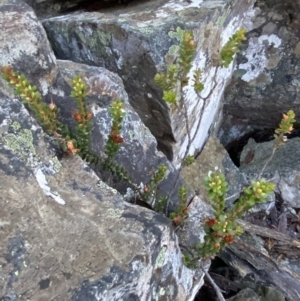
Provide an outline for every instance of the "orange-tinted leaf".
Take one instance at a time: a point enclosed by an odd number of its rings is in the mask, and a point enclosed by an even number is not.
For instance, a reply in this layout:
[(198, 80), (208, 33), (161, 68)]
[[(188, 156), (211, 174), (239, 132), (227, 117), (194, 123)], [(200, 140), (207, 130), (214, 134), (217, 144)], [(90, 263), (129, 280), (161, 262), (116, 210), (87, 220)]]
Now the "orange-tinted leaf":
[(224, 240), (225, 242), (229, 244), (233, 243), (234, 239), (234, 237), (229, 234), (226, 234)]
[(70, 141), (67, 142), (67, 148), (68, 152), (72, 154), (73, 155), (75, 154), (80, 150), (75, 148), (73, 143), (71, 139)]
[(80, 116), (82, 115), (77, 112), (74, 112), (73, 115), (74, 119), (79, 123), (81, 123), (83, 120), (82, 116)]
[(218, 224), (218, 220), (216, 219), (211, 218), (206, 221), (206, 225), (211, 228), (212, 227), (217, 224)]
[(180, 225), (183, 221), (183, 218), (180, 216), (175, 216), (177, 217), (173, 218), (173, 222), (176, 226)]

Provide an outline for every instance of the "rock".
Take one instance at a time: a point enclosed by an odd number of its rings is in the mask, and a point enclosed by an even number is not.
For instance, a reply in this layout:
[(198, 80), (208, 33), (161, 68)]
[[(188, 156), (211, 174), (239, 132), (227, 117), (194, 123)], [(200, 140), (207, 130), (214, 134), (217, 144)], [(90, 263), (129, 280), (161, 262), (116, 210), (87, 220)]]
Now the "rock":
[(232, 205), (235, 200), (239, 198), (243, 186), (247, 184), (247, 180), (239, 170), (233, 163), (230, 158), (228, 154), (217, 138), (215, 136), (211, 136), (206, 143), (201, 153), (192, 164), (183, 168), (181, 174), (186, 183), (198, 193), (201, 197), (203, 199), (208, 201), (207, 192), (204, 184), (204, 180), (207, 176), (210, 171), (212, 172), (218, 170), (224, 173), (229, 185), (229, 190), (227, 193), (226, 206), (229, 207)]
[(236, 274), (235, 279), (242, 276), (241, 285), (246, 288), (252, 288), (261, 299), (257, 300), (285, 300), (294, 301), (299, 300), (300, 296), (299, 275), (285, 263), (277, 260), (265, 249), (262, 240), (249, 231), (250, 232), (244, 234), (235, 242), (220, 252), (218, 256), (233, 269)]
[(30, 81), (39, 86), (40, 92), (44, 95), (48, 93), (48, 89), (52, 79), (57, 71), (56, 66), (56, 60), (46, 35), (44, 28), (38, 20), (33, 10), (24, 2), (16, 0), (12, 1), (8, 0), (2, 0), (0, 6), (0, 25), (1, 29), (0, 46), (1, 51), (0, 62), (0, 66), (11, 65), (17, 72), (24, 72)]
[(261, 298), (257, 295), (255, 291), (249, 288), (248, 288), (241, 290), (238, 294), (233, 297), (229, 299), (226, 300), (230, 301), (261, 301)]
[[(242, 26), (245, 16), (255, 1), (210, 1), (200, 2), (195, 0), (191, 1), (135, 1), (129, 6), (90, 13), (82, 12), (55, 17), (43, 19), (43, 24), (46, 28), (49, 39), (58, 58), (96, 66), (101, 66), (119, 74), (122, 79), (129, 98), (130, 103), (145, 124), (158, 141), (158, 146), (177, 167), (181, 164), (181, 160), (186, 150), (188, 140), (184, 114), (174, 108), (168, 107), (162, 99), (162, 92), (155, 83), (153, 78), (156, 73), (164, 69), (165, 62), (169, 61), (176, 46), (178, 36), (177, 27), (193, 30), (195, 39), (199, 44), (193, 68), (199, 67), (203, 72), (202, 78), (206, 88), (201, 94), (205, 101), (205, 111), (201, 120), (200, 119), (203, 101), (197, 97), (190, 83), (186, 91), (189, 124), (192, 133), (197, 132), (188, 153), (193, 154), (202, 148), (207, 138), (209, 130), (212, 124), (217, 125), (219, 118), (217, 114), (225, 85), (231, 75), (232, 65), (227, 69), (221, 69), (216, 70), (211, 61), (221, 46), (225, 44), (231, 35)], [(214, 85), (213, 93), (209, 93)]]
[[(0, 175), (0, 241), (0, 263), (1, 267), (0, 288), (0, 300), (81, 300), (178, 300), (192, 301), (203, 282), (201, 272), (187, 269), (183, 264), (177, 238), (170, 220), (148, 209), (128, 204), (116, 190), (107, 185), (77, 156), (58, 158), (55, 147), (50, 143), (52, 139), (47, 136), (10, 89), (4, 80), (0, 77), (0, 160), (1, 164)], [(72, 109), (69, 104), (67, 80), (73, 73), (85, 73), (86, 78), (94, 84), (89, 100), (91, 106), (100, 99), (107, 106), (114, 95), (123, 96), (128, 110), (128, 123), (135, 132), (132, 139), (135, 147), (143, 145), (149, 163), (156, 159), (160, 162), (167, 159), (156, 152), (155, 142), (127, 103), (127, 96), (117, 76), (102, 69), (77, 65), (69, 62), (57, 62), (49, 45), (42, 27), (29, 6), (20, 1), (3, 0), (0, 5), (0, 27), (9, 29), (1, 35), (0, 52), (4, 54), (0, 57), (1, 65), (11, 64), (16, 70), (27, 75), (30, 80), (37, 85), (47, 102), (52, 97), (65, 102), (64, 111)], [(96, 119), (107, 115), (107, 107), (101, 108), (94, 114)], [(107, 90), (97, 90), (104, 76)], [(136, 163), (146, 161), (140, 152)], [(112, 81), (116, 87), (113, 96)], [(105, 132), (109, 128), (107, 124), (103, 126)], [(97, 91), (101, 94), (99, 98), (94, 95)], [(95, 144), (95, 149), (102, 147)]]
[[(70, 126), (74, 125), (72, 114), (77, 108), (71, 95), (70, 81), (75, 74), (83, 76), (90, 88), (87, 99), (87, 104), (94, 114), (93, 121), (94, 128), (92, 134), (92, 147), (95, 152), (103, 157), (105, 143), (111, 127), (111, 119), (109, 115), (109, 107), (112, 101), (119, 98), (125, 103), (126, 115), (124, 119), (122, 134), (124, 138), (124, 143), (116, 158), (117, 162), (125, 168), (137, 185), (149, 183), (159, 164), (165, 164), (168, 168), (166, 179), (161, 183), (159, 196), (171, 194), (172, 200), (171, 208), (176, 207), (177, 195), (177, 187), (183, 183), (180, 178), (177, 182), (178, 173), (163, 154), (157, 151), (157, 144), (155, 139), (141, 121), (128, 102), (128, 97), (121, 80), (117, 75), (101, 67), (95, 67), (63, 61), (57, 62), (47, 40), (45, 32), (29, 6), (21, 2), (15, 5), (3, 6), (2, 24), (9, 25), (12, 31), (4, 31), (3, 37), (9, 47), (4, 44), (0, 45), (4, 50), (5, 55), (1, 57), (0, 62), (2, 66), (10, 64), (15, 70), (26, 75), (30, 82), (37, 85), (47, 104), (53, 101), (59, 108), (62, 121)], [(119, 181), (113, 185), (125, 194), (128, 183)], [(24, 29), (24, 33), (18, 40), (14, 38), (14, 31), (21, 34)], [(10, 7), (10, 12), (6, 14), (5, 7)], [(26, 37), (26, 48), (25, 41), (23, 37)]]
[(226, 300), (231, 301), (283, 301), (285, 300), (284, 296), (273, 288), (272, 287), (258, 286), (258, 294), (255, 290), (248, 288), (246, 288), (242, 290), (236, 295), (233, 297), (229, 299)]
[[(95, 153), (103, 157), (105, 144), (111, 128), (111, 118), (109, 110), (112, 101), (120, 98), (125, 105), (125, 116), (122, 125), (121, 135), (124, 140), (121, 147), (116, 156), (116, 161), (128, 172), (134, 183), (138, 185), (142, 183), (145, 185), (149, 183), (154, 173), (160, 164), (166, 165), (168, 169), (165, 180), (159, 185), (160, 191), (160, 195), (166, 195), (173, 189), (172, 195), (175, 202), (177, 195), (177, 187), (183, 183), (180, 178), (174, 189), (175, 183), (178, 173), (172, 165), (163, 154), (157, 150), (157, 144), (155, 139), (150, 132), (144, 125), (135, 111), (133, 110), (128, 101), (128, 96), (124, 88), (122, 81), (119, 76), (101, 67), (94, 67), (76, 63), (69, 61), (63, 61), (57, 60), (60, 73), (47, 98), (53, 100), (59, 108), (64, 122), (70, 125), (72, 124), (72, 113), (76, 108), (73, 98), (69, 96), (71, 91), (69, 84), (75, 75), (79, 75), (83, 78), (89, 87), (86, 101), (93, 114), (92, 149)], [(120, 192), (125, 193), (128, 186), (128, 182), (116, 181), (113, 184)]]
[[(289, 139), (289, 140), (277, 149), (271, 161), (266, 166), (262, 174), (262, 176), (277, 184), (277, 188), (282, 198), (287, 204), (289, 207), (296, 208), (300, 208), (299, 196), (299, 169), (300, 171), (299, 162), (300, 138)], [(247, 164), (240, 167), (240, 171), (245, 174), (248, 179), (257, 178), (261, 172), (263, 167), (271, 156), (273, 149), (274, 141), (271, 141), (257, 144), (253, 139), (249, 139), (248, 143), (245, 147), (241, 155), (241, 162), (249, 151), (254, 153), (252, 161)]]
[(101, 181), (89, 167), (77, 156), (58, 160), (42, 130), (30, 116), (20, 102), (6, 97), (1, 93), (0, 155), (1, 159), (0, 183), (0, 202), (1, 206), (0, 221), (0, 261), (1, 267), (0, 290), (0, 298), (4, 300), (120, 300), (192, 300), (202, 282), (202, 277), (197, 272), (189, 270), (182, 264), (181, 254), (175, 234), (170, 225), (170, 221), (157, 213), (138, 206), (131, 205), (123, 201), (121, 195)]
[(244, 43), (243, 49), (237, 56), (237, 66), (231, 82), (226, 89), (224, 96), (224, 116), (219, 136), (222, 143), (226, 146), (231, 142), (243, 136), (252, 129), (261, 130), (268, 128), (276, 129), (280, 121), (282, 114), (290, 109), (294, 110), (296, 116), (300, 116), (299, 103), (299, 92), (300, 82), (298, 68), (300, 56), (299, 49), (299, 14), (300, 2), (291, 0), (283, 1), (277, 0), (271, 1), (258, 1), (256, 6), (249, 15), (249, 21), (244, 23), (249, 31), (248, 38)]

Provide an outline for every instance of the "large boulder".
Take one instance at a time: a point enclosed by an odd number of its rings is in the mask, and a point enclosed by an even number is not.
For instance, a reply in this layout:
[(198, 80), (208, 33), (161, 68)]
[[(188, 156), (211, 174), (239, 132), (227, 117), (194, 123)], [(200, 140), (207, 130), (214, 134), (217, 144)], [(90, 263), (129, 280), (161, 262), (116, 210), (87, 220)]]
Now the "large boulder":
[[(93, 125), (91, 146), (93, 151), (104, 159), (104, 149), (107, 138), (111, 130), (111, 123), (110, 106), (112, 102), (117, 99), (121, 99), (124, 105), (125, 115), (122, 124), (122, 128), (121, 135), (124, 140), (116, 156), (115, 161), (127, 171), (133, 182), (139, 185), (147, 185), (150, 181), (159, 164), (163, 164), (167, 166), (167, 172), (166, 177), (159, 187), (159, 195), (166, 195), (173, 189), (172, 197), (176, 200), (177, 191), (177, 187), (182, 184), (181, 178), (176, 182), (178, 173), (162, 152), (157, 151), (157, 142), (147, 127), (141, 122), (141, 120), (129, 103), (128, 97), (123, 84), (119, 76), (109, 71), (104, 68), (89, 66), (68, 61), (64, 61), (58, 60), (59, 75), (50, 89), (46, 99), (54, 101), (60, 109), (61, 116), (63, 121), (71, 126), (74, 122), (72, 114), (76, 109), (74, 99), (70, 97), (71, 89), (69, 84), (74, 76), (81, 76), (85, 81), (88, 87), (86, 102), (93, 115), (92, 119)], [(125, 193), (128, 187), (128, 182), (118, 180), (110, 183), (121, 192)], [(101, 175), (101, 170), (96, 169)]]
[[(199, 68), (204, 72), (202, 77), (206, 88), (201, 95), (202, 99), (197, 96), (192, 87), (192, 79), (186, 89), (185, 97), (188, 108), (188, 123), (195, 138), (190, 146), (189, 153), (193, 154), (202, 148), (207, 138), (210, 127), (220, 117), (215, 118), (219, 108), (224, 88), (231, 75), (232, 65), (227, 69), (214, 67), (213, 60), (220, 48), (236, 30), (243, 26), (243, 20), (253, 5), (254, 1), (240, 1), (236, 0), (226, 1), (171, 1), (157, 0), (155, 1), (133, 1), (130, 5), (107, 10), (99, 10), (92, 12), (81, 11), (76, 13), (43, 19), (43, 23), (54, 50), (58, 58), (70, 60), (91, 65), (105, 67), (111, 71), (118, 73), (123, 80), (125, 88), (129, 96), (129, 102), (158, 141), (158, 146), (176, 166), (180, 165), (188, 144), (188, 138), (185, 123), (185, 114), (173, 107), (169, 107), (162, 99), (162, 90), (154, 83), (154, 75), (164, 69), (166, 63), (172, 56), (180, 34), (176, 28), (193, 30), (195, 39), (198, 43), (197, 52), (193, 66), (193, 70)], [(204, 113), (200, 110), (205, 105)]]
[(1, 206), (0, 221), (0, 262), (1, 266), (0, 293), (0, 300), (81, 300), (113, 300), (192, 300), (200, 286), (202, 277), (182, 264), (182, 257), (175, 233), (168, 219), (150, 210), (124, 202), (121, 195), (101, 181), (89, 167), (77, 156), (59, 160), (41, 129), (31, 117), (21, 103), (6, 96), (1, 93), (0, 102), (1, 107), (0, 144), (1, 169), (0, 174), (0, 202)]
[[(95, 67), (63, 61), (57, 62), (46, 36), (44, 29), (29, 6), (19, 0), (14, 3), (5, 0), (1, 7), (0, 23), (3, 28), (7, 28), (11, 30), (4, 30), (1, 39), (0, 47), (4, 55), (0, 57), (0, 66), (11, 65), (17, 71), (24, 74), (33, 84), (37, 85), (46, 103), (53, 101), (59, 108), (62, 121), (70, 126), (74, 125), (72, 114), (76, 109), (75, 102), (70, 96), (71, 90), (70, 83), (74, 75), (79, 75), (85, 80), (89, 87), (86, 101), (89, 108), (93, 113), (93, 129), (91, 141), (93, 151), (103, 157), (104, 149), (108, 134), (110, 133), (111, 121), (109, 110), (112, 100), (121, 99), (125, 106), (125, 113), (122, 132), (124, 142), (117, 156), (116, 161), (125, 168), (137, 185), (149, 183), (159, 164), (165, 164), (168, 168), (167, 177), (161, 185), (159, 195), (166, 195), (172, 192), (174, 203), (172, 207), (176, 206), (177, 188), (183, 182), (178, 177), (178, 173), (163, 154), (157, 150), (157, 142), (129, 103), (127, 94), (119, 76), (101, 67)], [(124, 194), (128, 186), (126, 182), (118, 182), (114, 185)]]
[[(78, 157), (57, 157), (57, 149), (52, 143), (53, 139), (49, 138), (20, 102), (6, 82), (0, 78), (0, 160), (1, 164), (0, 179), (1, 203), (0, 224), (0, 244), (1, 283), (0, 299), (7, 300), (153, 300), (192, 300), (202, 284), (202, 273), (187, 269), (183, 264), (177, 238), (170, 220), (150, 210), (127, 203), (117, 191), (108, 186)], [(11, 64), (15, 70), (26, 75), (39, 89), (45, 101), (56, 101), (63, 112), (73, 108), (69, 97), (70, 88), (67, 84), (73, 74), (82, 74), (91, 86), (88, 104), (93, 111), (98, 135), (105, 137), (109, 128), (108, 107), (113, 97), (122, 97), (128, 113), (124, 129), (125, 138), (133, 144), (130, 153), (132, 164), (140, 164), (142, 181), (148, 176), (147, 169), (141, 162), (156, 163), (167, 162), (166, 157), (156, 152), (156, 142), (129, 106), (126, 93), (119, 77), (105, 70), (66, 62), (57, 62), (47, 40), (44, 30), (30, 7), (22, 2), (3, 0), (0, 5), (0, 27), (8, 30), (2, 31), (0, 47), (2, 55), (0, 59), (1, 66)], [(93, 143), (94, 148), (104, 149), (102, 144), (95, 139)], [(140, 157), (135, 157), (133, 147), (144, 149), (136, 153)], [(62, 118), (68, 122), (68, 116), (63, 114)], [(122, 150), (129, 157), (128, 151)]]

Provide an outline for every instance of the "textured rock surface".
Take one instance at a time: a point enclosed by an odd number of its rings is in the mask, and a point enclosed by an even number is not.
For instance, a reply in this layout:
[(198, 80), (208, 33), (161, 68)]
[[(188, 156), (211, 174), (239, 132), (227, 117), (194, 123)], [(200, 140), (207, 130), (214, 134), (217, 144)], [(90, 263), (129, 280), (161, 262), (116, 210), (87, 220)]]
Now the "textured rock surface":
[[(21, 103), (15, 99), (12, 91), (1, 77), (0, 82), (0, 202), (1, 206), (0, 219), (0, 263), (1, 267), (0, 288), (0, 300), (74, 300), (171, 300), (192, 300), (202, 283), (202, 274), (186, 269), (182, 264), (182, 257), (175, 234), (169, 220), (147, 209), (126, 203), (116, 191), (102, 182), (90, 168), (77, 157), (65, 157), (59, 161), (46, 136)], [(62, 110), (68, 111), (73, 108), (67, 95), (70, 91), (67, 82), (73, 73), (84, 73), (91, 85), (89, 104), (93, 109), (98, 102), (98, 110), (95, 114), (95, 119), (104, 123), (108, 105), (112, 97), (117, 95), (123, 97), (128, 109), (128, 120), (133, 128), (128, 128), (128, 140), (132, 129), (132, 142), (137, 149), (141, 144), (149, 162), (165, 160), (163, 156), (156, 155), (155, 140), (149, 133), (129, 106), (126, 94), (118, 76), (99, 68), (95, 69), (66, 62), (56, 62), (42, 27), (29, 7), (21, 1), (4, 1), (0, 5), (0, 27), (6, 29), (0, 39), (1, 65), (11, 64), (16, 70), (25, 74), (32, 82), (36, 83), (46, 100), (60, 101)], [(142, 157), (137, 158), (141, 169), (144, 159), (140, 152), (136, 152)], [(100, 124), (104, 135), (109, 125)], [(131, 153), (132, 161), (135, 153)], [(96, 97), (96, 91), (101, 95)]]
[(227, 300), (230, 301), (284, 301), (285, 299), (283, 295), (271, 287), (268, 288), (264, 287), (260, 287), (258, 286), (257, 290), (259, 291), (258, 294), (255, 290), (248, 288), (244, 289), (241, 291), (235, 296)]
[(237, 57), (237, 67), (233, 75), (233, 79), (226, 90), (224, 98), (224, 120), (220, 134), (222, 143), (226, 145), (233, 140), (237, 139), (250, 130), (248, 125), (255, 129), (276, 128), (281, 119), (281, 114), (291, 109), (295, 110), (296, 117), (300, 115), (299, 105), (300, 79), (299, 73), (300, 53), (300, 44), (299, 40), (300, 26), (299, 18), (300, 2), (292, 0), (283, 1), (279, 0), (260, 0), (249, 16), (249, 22), (245, 22), (249, 31), (243, 50)]
[(206, 189), (204, 184), (204, 180), (210, 171), (214, 171), (217, 169), (225, 174), (227, 180), (229, 185), (229, 190), (227, 194), (227, 206), (230, 206), (240, 195), (242, 188), (247, 182), (246, 178), (242, 174), (239, 170), (232, 162), (228, 154), (217, 138), (212, 135), (208, 140), (205, 146), (200, 155), (196, 158), (195, 162), (190, 165), (183, 168), (181, 174), (186, 183), (198, 193), (202, 198), (207, 200), (207, 194)]
[[(111, 119), (108, 111), (111, 102), (118, 98), (122, 99), (126, 108), (126, 115), (124, 119), (122, 134), (124, 138), (124, 142), (117, 156), (117, 160), (129, 173), (136, 184), (148, 183), (151, 179), (154, 170), (156, 170), (158, 165), (163, 163), (168, 166), (168, 173), (167, 177), (160, 187), (161, 194), (168, 194), (174, 186), (177, 176), (177, 172), (162, 153), (157, 151), (157, 144), (155, 139), (139, 118), (128, 102), (128, 96), (124, 88), (122, 81), (119, 76), (103, 68), (82, 65), (70, 62), (61, 61), (57, 63), (43, 28), (30, 7), (19, 1), (9, 2), (1, 6), (0, 24), (5, 28), (10, 28), (10, 30), (4, 30), (0, 46), (4, 55), (0, 57), (0, 66), (11, 64), (15, 70), (26, 75), (30, 82), (37, 85), (46, 102), (54, 101), (59, 108), (63, 121), (69, 125), (74, 125), (72, 114), (76, 109), (74, 100), (70, 95), (70, 81), (74, 75), (81, 75), (90, 87), (88, 92), (87, 103), (94, 115), (92, 138), (93, 150), (100, 155), (103, 154), (105, 142), (110, 131)], [(124, 183), (119, 183), (115, 186), (124, 193), (128, 185)], [(176, 202), (177, 196), (177, 189), (173, 189), (173, 201)], [(178, 180), (177, 185), (181, 184), (182, 180)]]
[[(164, 194), (168, 193), (173, 187), (178, 173), (163, 154), (157, 150), (157, 144), (149, 129), (144, 126), (136, 112), (133, 110), (128, 101), (128, 97), (123, 85), (122, 81), (119, 76), (101, 67), (94, 67), (75, 63), (68, 61), (57, 61), (60, 73), (56, 80), (47, 97), (55, 102), (60, 109), (64, 120), (67, 124), (72, 124), (72, 112), (76, 110), (74, 101), (70, 95), (70, 90), (69, 83), (75, 75), (79, 75), (84, 79), (88, 86), (87, 103), (93, 114), (92, 149), (96, 153), (103, 156), (105, 143), (110, 132), (111, 120), (109, 109), (111, 102), (116, 99), (121, 99), (125, 105), (125, 116), (122, 125), (122, 130), (121, 135), (124, 139), (120, 149), (117, 154), (116, 161), (124, 167), (136, 184), (144, 183), (145, 184), (149, 183), (154, 172), (159, 164), (165, 164), (168, 168), (166, 179), (160, 184), (160, 192)], [(126, 182), (113, 183), (116, 188), (124, 194), (128, 185)], [(177, 194), (177, 189), (174, 189), (173, 198)], [(182, 180), (178, 180), (177, 186), (182, 184)]]
[[(184, 117), (178, 110), (169, 108), (162, 100), (162, 92), (154, 82), (153, 78), (156, 73), (163, 69), (166, 59), (170, 58), (169, 50), (171, 46), (178, 43), (175, 32), (176, 28), (192, 29), (199, 44), (193, 68), (198, 67), (203, 70), (203, 80), (206, 87), (201, 96), (206, 97), (214, 84), (215, 67), (212, 66), (211, 57), (228, 39), (242, 24), (246, 14), (252, 6), (255, 1), (189, 1), (173, 1), (157, 0), (155, 1), (137, 1), (132, 5), (103, 12), (80, 13), (44, 19), (43, 23), (56, 54), (60, 58), (97, 66), (103, 66), (110, 70), (118, 73), (123, 80), (131, 104), (146, 125), (157, 139), (159, 147), (170, 159), (174, 157), (176, 166), (186, 150), (187, 142), (186, 130), (184, 126)], [(227, 80), (231, 74), (232, 66), (227, 69), (219, 69), (215, 78), (217, 83), (214, 91), (206, 102), (206, 109), (200, 127), (196, 126), (204, 101), (198, 100), (191, 86), (187, 88), (186, 93), (189, 121), (192, 133), (197, 132), (189, 153), (193, 153), (204, 145), (209, 130), (219, 106), (223, 90)]]
[[(300, 138), (297, 137), (289, 140), (276, 151), (271, 161), (267, 165), (262, 175), (266, 178), (270, 179), (279, 186), (277, 187), (283, 200), (291, 207), (296, 208), (300, 208), (300, 197), (299, 190), (300, 168), (299, 164), (300, 148)], [(272, 154), (274, 143), (273, 141), (258, 144), (251, 138), (243, 150), (241, 157), (242, 160), (251, 151), (254, 155), (252, 161), (247, 164), (240, 167), (240, 171), (244, 173), (249, 179), (257, 177), (260, 173), (263, 167)]]
[(1, 230), (0, 261), (1, 265), (0, 294), (2, 298), (12, 300), (168, 300), (191, 300), (201, 283), (201, 277), (192, 278), (195, 274), (182, 265), (180, 252), (174, 232), (171, 228), (169, 220), (149, 210), (125, 203), (117, 192), (105, 184), (77, 157), (67, 158), (59, 162), (39, 127), (30, 117), (20, 102), (1, 95), (0, 103), (1, 107), (1, 144), (0, 199), (1, 207), (0, 220)]
[(26, 73), (27, 77), (35, 84), (39, 86), (42, 94), (45, 95), (48, 91), (49, 85), (56, 71), (56, 60), (42, 25), (38, 20), (33, 10), (28, 5), (21, 1), (17, 0), (2, 0), (0, 4), (0, 29), (1, 27), (0, 44), (1, 53), (0, 60), (0, 66), (11, 65), (15, 70)]

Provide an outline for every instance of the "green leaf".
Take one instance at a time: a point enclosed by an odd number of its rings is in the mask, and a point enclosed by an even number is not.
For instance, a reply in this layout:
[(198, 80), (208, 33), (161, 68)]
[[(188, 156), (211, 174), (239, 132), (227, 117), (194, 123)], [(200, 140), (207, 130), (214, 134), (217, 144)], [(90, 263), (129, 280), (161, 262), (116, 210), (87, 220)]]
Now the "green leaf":
[(172, 91), (164, 91), (163, 95), (163, 99), (168, 103), (172, 104), (176, 104), (176, 94)]

